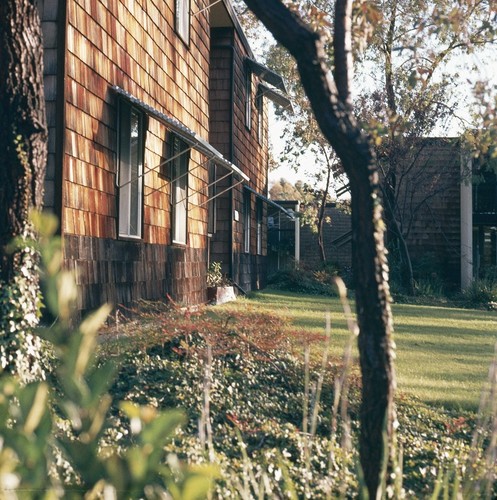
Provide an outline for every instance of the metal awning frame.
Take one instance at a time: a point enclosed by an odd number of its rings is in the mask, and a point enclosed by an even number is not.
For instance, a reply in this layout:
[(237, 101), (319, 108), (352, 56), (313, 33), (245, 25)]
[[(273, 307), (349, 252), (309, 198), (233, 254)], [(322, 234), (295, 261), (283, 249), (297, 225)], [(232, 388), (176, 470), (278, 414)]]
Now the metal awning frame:
[(263, 80), (282, 91), (282, 92), (287, 93), (285, 85), (283, 79), (279, 74), (263, 65), (258, 62), (250, 57), (245, 57), (245, 64), (249, 67), (250, 71), (258, 76)]
[(264, 202), (271, 206), (275, 208), (280, 212), (281, 212), (289, 218), (289, 219), (293, 220), (297, 219), (296, 218), (294, 214), (293, 211), (291, 212), (283, 207), (272, 200), (262, 195), (252, 188), (246, 185), (242, 186), (247, 190), (254, 194)]
[[(123, 184), (116, 185), (120, 188), (124, 187), (136, 181), (143, 177), (147, 174), (151, 172), (156, 170), (169, 162), (174, 160), (186, 153), (191, 151), (192, 147), (190, 147), (167, 159), (155, 166), (150, 168), (144, 169), (143, 173), (135, 177)], [(195, 170), (195, 169), (204, 164), (197, 164), (191, 171)], [(177, 177), (180, 178), (181, 176)]]
[(230, 170), (236, 175), (247, 182), (251, 179), (235, 165), (228, 160), (215, 148), (207, 141), (179, 121), (154, 108), (118, 86), (114, 86), (110, 88), (118, 95), (126, 99), (132, 104), (142, 110), (148, 115), (158, 120), (193, 148), (208, 157), (214, 162)]
[(262, 83), (258, 83), (258, 89), (257, 96), (265, 97), (271, 100), (276, 104), (281, 107), (293, 113), (293, 109), (292, 102), (286, 97), (280, 93), (273, 89)]

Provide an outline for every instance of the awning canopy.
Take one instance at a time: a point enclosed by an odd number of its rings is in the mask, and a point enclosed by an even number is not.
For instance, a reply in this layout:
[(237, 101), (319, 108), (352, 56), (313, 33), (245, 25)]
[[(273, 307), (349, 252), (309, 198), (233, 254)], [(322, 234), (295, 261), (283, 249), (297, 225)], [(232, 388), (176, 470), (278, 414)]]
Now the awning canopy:
[(289, 218), (293, 220), (296, 218), (293, 211), (292, 210), (288, 210), (284, 208), (283, 207), (272, 200), (268, 198), (257, 192), (257, 191), (246, 185), (242, 187), (252, 193), (253, 193), (260, 199), (264, 202), (271, 206), (272, 206), (283, 213)]
[(293, 107), (291, 102), (288, 98), (271, 88), (262, 83), (259, 83), (258, 88), (258, 95), (269, 99), (273, 101), (274, 103), (291, 112), (293, 112)]
[(212, 161), (230, 170), (232, 173), (245, 181), (250, 181), (249, 177), (245, 174), (235, 165), (223, 157), (224, 156), (207, 141), (179, 121), (152, 107), (123, 89), (117, 86), (113, 86), (112, 89), (116, 94), (126, 99), (131, 103), (159, 121), (172, 131), (193, 148), (206, 156)]
[(247, 65), (252, 72), (258, 76), (263, 80), (285, 93), (287, 92), (284, 82), (281, 76), (277, 73), (273, 71), (251, 58), (247, 57), (246, 56), (245, 61)]

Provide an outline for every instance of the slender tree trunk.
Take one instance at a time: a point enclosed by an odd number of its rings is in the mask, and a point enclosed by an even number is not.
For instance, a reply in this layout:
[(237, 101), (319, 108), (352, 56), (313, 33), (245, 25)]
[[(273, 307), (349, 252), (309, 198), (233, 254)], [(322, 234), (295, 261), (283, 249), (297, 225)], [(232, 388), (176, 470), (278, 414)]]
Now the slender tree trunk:
[[(393, 55), (396, 25), (398, 10), (398, 0), (393, 0), (390, 5), (389, 29), (388, 30), (384, 48), (385, 62), (385, 86), (387, 98), (387, 104), (391, 119), (389, 132), (390, 152), (395, 151), (397, 122), (397, 105), (394, 84)], [(414, 283), (411, 259), (407, 244), (395, 216), (395, 186), (390, 187), (393, 192), (389, 193), (389, 188), (388, 179), (385, 179), (386, 186), (383, 191), (385, 203), (386, 221), (389, 233), (398, 244), (399, 255), (400, 259), (400, 276), (401, 284), (409, 295), (414, 295)], [(396, 169), (395, 160), (390, 153), (389, 164), (389, 170), (388, 174), (394, 175)]]
[(323, 264), (325, 264), (327, 260), (326, 256), (326, 252), (324, 244), (324, 224), (326, 209), (326, 205), (328, 197), (331, 179), (332, 165), (331, 167), (330, 162), (327, 158), (327, 163), (328, 167), (327, 176), (325, 187), (322, 193), (321, 202), (319, 209), (318, 216), (318, 244), (320, 253), (320, 257)]
[[(396, 246), (398, 250), (399, 256), (400, 273), (401, 283), (408, 295), (414, 295), (414, 281), (412, 263), (408, 246), (404, 236), (395, 217), (393, 206), (383, 190), (383, 198), (384, 202), (387, 225), (389, 232), (390, 241), (388, 246), (391, 248)], [(390, 250), (390, 254), (392, 254), (394, 250)]]
[(326, 56), (322, 39), (279, 0), (245, 0), (246, 3), (280, 43), (285, 46), (296, 60), (302, 83), (322, 132), (337, 153), (350, 180), (352, 199), (353, 264), (356, 284), (356, 304), (359, 329), (359, 348), (363, 387), (362, 392), (360, 448), (361, 463), (370, 498), (375, 498), (380, 484), (387, 477), (381, 477), (383, 460), (389, 460), (393, 435), (393, 395), (395, 384), (395, 376), (393, 364), (392, 325), (388, 279), (388, 268), (384, 245), (384, 224), (382, 218), (381, 198), (376, 160), (370, 140), (361, 132), (352, 112), (349, 84), (351, 80), (350, 53), (350, 22), (352, 7), (352, 0), (336, 0), (334, 51), (334, 81), (325, 63)]
[(21, 367), (17, 359), (21, 345), (27, 338), (25, 332), (37, 322), (38, 300), (39, 295), (36, 254), (25, 245), (13, 252), (6, 247), (15, 238), (30, 238), (34, 236), (29, 217), (31, 209), (41, 210), (47, 155), (47, 132), (43, 86), (43, 52), (40, 19), (36, 0), (1, 0), (0, 5), (0, 230), (0, 342), (2, 346), (2, 367), (15, 371)]

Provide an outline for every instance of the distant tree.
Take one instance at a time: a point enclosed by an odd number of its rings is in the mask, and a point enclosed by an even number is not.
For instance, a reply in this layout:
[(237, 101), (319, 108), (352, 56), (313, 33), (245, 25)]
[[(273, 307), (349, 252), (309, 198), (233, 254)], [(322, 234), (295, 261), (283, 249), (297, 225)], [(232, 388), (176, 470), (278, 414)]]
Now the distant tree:
[[(381, 21), (373, 24), (367, 47), (361, 55), (364, 66), (361, 74), (371, 82), (372, 89), (364, 91), (360, 99), (361, 118), (375, 135), (382, 178), (381, 184), (388, 230), (388, 243), (390, 254), (399, 264), (401, 281), (407, 293), (413, 293), (414, 287), (411, 259), (406, 239), (421, 207), (450, 186), (453, 181), (443, 172), (435, 175), (431, 172), (426, 172), (417, 160), (426, 144), (422, 139), (445, 127), (456, 120), (462, 121), (458, 114), (458, 101), (463, 97), (456, 87), (466, 81), (468, 71), (477, 72), (477, 68), (465, 68), (466, 75), (459, 75), (455, 64), (449, 65), (455, 57), (476, 51), (495, 40), (495, 3), (491, 0), (463, 1), (456, 4), (438, 0), (392, 0), (377, 0), (371, 7)], [(416, 202), (412, 204), (410, 195), (415, 190), (418, 194)], [(373, 68), (369, 76), (366, 70), (369, 66)]]
[[(463, 83), (468, 89), (467, 72), (459, 74), (454, 63), (456, 56), (478, 51), (495, 39), (495, 23), (493, 19), (496, 4), (491, 0), (465, 1), (454, 4), (438, 0), (403, 0), (366, 2), (362, 0), (353, 3), (352, 19), (354, 43), (352, 47), (358, 62), (355, 67), (361, 93), (358, 97), (356, 111), (364, 127), (374, 138), (381, 176), (381, 186), (388, 232), (387, 242), (391, 258), (399, 269), (398, 277), (406, 292), (414, 293), (413, 273), (410, 254), (406, 239), (423, 206), (429, 204), (431, 199), (447, 189), (454, 180), (443, 174), (435, 177), (416, 161), (425, 145), (420, 139), (431, 135), (456, 120), (466, 125), (457, 112), (461, 94), (458, 90)], [(296, 168), (304, 154), (315, 154), (315, 174), (322, 177), (326, 167), (326, 156), (321, 150), (329, 146), (316, 125), (307, 98), (298, 80), (296, 66), (283, 47), (274, 44), (266, 50), (268, 64), (284, 75), (288, 81), (296, 113), (290, 121), (286, 115), (284, 136), (286, 140), (284, 159), (293, 163)], [(319, 30), (324, 39), (324, 48), (329, 59), (333, 61), (333, 26), (334, 0), (303, 0), (298, 4), (301, 12), (305, 12), (312, 26)], [(413, 190), (417, 190), (416, 203), (410, 203), (408, 196)], [(465, 143), (474, 145), (477, 139), (473, 133)], [(422, 186), (424, 191), (421, 200), (419, 194)], [(478, 141), (484, 139), (479, 132)], [(476, 74), (478, 68), (470, 68)]]
[(296, 4), (291, 4), (292, 11), (279, 0), (244, 0), (280, 44), (284, 45), (295, 59), (302, 84), (323, 135), (336, 152), (350, 181), (352, 206), (353, 265), (356, 284), (356, 304), (359, 328), (359, 346), (362, 380), (360, 451), (361, 463), (370, 498), (376, 498), (379, 487), (387, 477), (382, 475), (382, 464), (390, 455), (393, 432), (393, 395), (395, 380), (393, 364), (392, 325), (388, 279), (388, 267), (386, 262), (378, 169), (371, 138), (362, 131), (354, 115), (351, 93), (352, 67), (351, 36), (352, 0), (336, 0), (335, 8), (333, 45), (334, 67), (332, 74), (326, 64), (325, 40), (298, 14)]
[(324, 264), (327, 260), (324, 242), (324, 228), (327, 221), (325, 214), (326, 205), (331, 199), (332, 192), (338, 183), (344, 184), (348, 182), (344, 175), (343, 169), (333, 149), (322, 133), (319, 127), (309, 104), (309, 100), (300, 82), (295, 61), (289, 57), (286, 49), (280, 45), (274, 44), (267, 49), (266, 56), (266, 64), (284, 76), (291, 97), (294, 110), (293, 115), (284, 114), (283, 121), (285, 125), (282, 135), (285, 145), (279, 161), (292, 167), (297, 173), (304, 170), (309, 181), (306, 185), (306, 195), (305, 212), (302, 221), (310, 227), (312, 231), (316, 233), (320, 259)]
[(292, 185), (292, 183), (282, 177), (278, 181), (273, 183), (269, 190), (269, 192), (271, 199), (278, 200), (293, 200), (298, 201), (302, 199), (302, 194), (296, 186)]
[[(36, 253), (21, 241), (34, 237), (30, 216), (30, 211), (42, 209), (43, 191), (47, 154), (47, 132), (43, 86), (43, 56), (41, 27), (36, 0), (3, 0), (0, 5), (0, 218), (0, 366), (27, 378), (39, 376), (41, 370), (39, 356), (39, 342), (28, 332), (38, 322), (39, 306), (39, 294)], [(17, 238), (18, 245), (15, 250), (8, 246)]]

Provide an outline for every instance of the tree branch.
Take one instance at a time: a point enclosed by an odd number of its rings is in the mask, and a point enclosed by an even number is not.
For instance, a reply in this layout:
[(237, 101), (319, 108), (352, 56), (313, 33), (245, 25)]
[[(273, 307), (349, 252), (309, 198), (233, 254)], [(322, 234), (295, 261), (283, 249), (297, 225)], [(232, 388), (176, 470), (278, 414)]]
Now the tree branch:
[(353, 62), (352, 59), (352, 41), (351, 28), (352, 0), (337, 0), (335, 8), (335, 21), (334, 52), (334, 76), (337, 86), (338, 96), (347, 108), (351, 109), (352, 105), (351, 100), (351, 87)]

